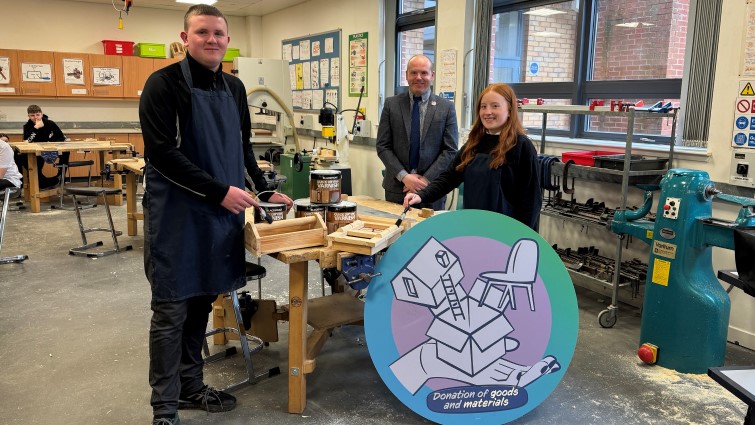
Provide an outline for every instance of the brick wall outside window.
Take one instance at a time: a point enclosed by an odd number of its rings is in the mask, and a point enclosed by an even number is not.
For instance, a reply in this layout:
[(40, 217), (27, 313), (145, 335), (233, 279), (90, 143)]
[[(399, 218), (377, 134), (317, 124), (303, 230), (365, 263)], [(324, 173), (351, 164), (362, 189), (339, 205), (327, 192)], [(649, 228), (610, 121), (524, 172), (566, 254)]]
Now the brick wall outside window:
[[(593, 58), (592, 80), (627, 80), (673, 78), (682, 78), (689, 0), (599, 0)], [(544, 17), (527, 14), (522, 15), (523, 41), (520, 74), (517, 82), (565, 82), (574, 81), (575, 48), (577, 41), (577, 13), (574, 7), (576, 2), (570, 1), (548, 7), (568, 12)], [(592, 116), (590, 120), (590, 131), (626, 132), (626, 117), (600, 117)], [(647, 119), (635, 121), (635, 133), (671, 135), (670, 120)], [(569, 116), (560, 115), (549, 118), (548, 128), (568, 128)], [(524, 120), (525, 126), (540, 128), (542, 119), (535, 114), (527, 114)], [(495, 51), (497, 20), (498, 15), (494, 15), (491, 42), (491, 58)], [(539, 71), (536, 76), (529, 73), (529, 65), (534, 62), (539, 63)], [(558, 102), (546, 100), (546, 105), (564, 104), (563, 100)], [(636, 23), (634, 27), (616, 25)], [(621, 100), (635, 102), (636, 97)], [(662, 99), (645, 99), (648, 103)]]

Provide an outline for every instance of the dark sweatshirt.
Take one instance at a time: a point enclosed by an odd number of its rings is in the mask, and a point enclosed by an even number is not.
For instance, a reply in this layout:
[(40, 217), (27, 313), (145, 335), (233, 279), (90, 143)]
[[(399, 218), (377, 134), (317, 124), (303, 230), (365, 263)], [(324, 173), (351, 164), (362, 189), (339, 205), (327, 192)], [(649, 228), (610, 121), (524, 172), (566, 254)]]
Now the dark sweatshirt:
[(42, 115), (43, 127), (38, 129), (34, 128), (35, 124), (32, 120), (28, 120), (24, 125), (23, 130), (23, 136), (24, 140), (28, 140), (30, 142), (36, 142), (65, 141), (66, 137), (55, 122), (49, 119), (47, 115)]
[[(167, 178), (199, 194), (200, 198), (210, 203), (220, 204), (229, 190), (229, 185), (216, 180), (208, 173), (191, 162), (177, 147), (178, 128), (182, 128), (192, 120), (191, 93), (181, 71), (180, 63), (174, 63), (153, 73), (148, 79), (140, 99), (139, 114), (144, 141), (146, 160)], [(237, 77), (222, 73), (222, 68), (214, 72), (202, 66), (187, 54), (191, 73), (195, 88), (208, 91), (222, 91), (227, 83), (237, 105), (241, 126), (245, 167), (252, 180), (257, 191), (264, 191), (268, 185), (255, 159), (250, 140), (251, 132), (251, 122), (244, 85)], [(265, 201), (273, 194), (264, 194), (259, 198)]]
[[(536, 230), (542, 202), (542, 193), (540, 188), (538, 170), (537, 153), (529, 138), (524, 135), (519, 135), (515, 146), (506, 153), (506, 162), (501, 167), (501, 179), (500, 186), (505, 198), (512, 205), (514, 212), (511, 217)], [(418, 193), (424, 202), (433, 202), (446, 194), (464, 182), (464, 171), (456, 171), (456, 166), (461, 163), (461, 157), (469, 144), (465, 144), (459, 151), (448, 169), (423, 190)], [(498, 135), (485, 134), (477, 148), (477, 153), (490, 153), (500, 140)], [(471, 187), (465, 187), (465, 191), (476, 190)]]

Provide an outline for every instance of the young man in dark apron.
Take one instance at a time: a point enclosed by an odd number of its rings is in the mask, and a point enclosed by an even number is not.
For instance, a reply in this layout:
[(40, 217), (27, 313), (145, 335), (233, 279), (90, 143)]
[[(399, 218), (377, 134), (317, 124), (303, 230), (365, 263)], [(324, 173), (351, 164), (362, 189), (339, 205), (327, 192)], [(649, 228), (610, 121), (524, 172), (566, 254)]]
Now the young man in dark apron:
[[(211, 388), (203, 383), (201, 348), (212, 303), (218, 295), (244, 286), (244, 209), (259, 205), (244, 189), (244, 170), (249, 173), (258, 192), (266, 189), (266, 182), (254, 158), (250, 142), (251, 126), (245, 88), (240, 80), (221, 71), (221, 63), (229, 41), (227, 22), (223, 14), (213, 6), (195, 5), (187, 11), (181, 36), (187, 51), (186, 59), (155, 72), (149, 78), (142, 93), (139, 112), (145, 146), (146, 165), (145, 169), (146, 189), (144, 197), (145, 271), (152, 288), (149, 380), (152, 387), (153, 424), (170, 425), (179, 423), (177, 409), (196, 408), (214, 412), (228, 411), (235, 407), (236, 401), (232, 395)], [(293, 205), (292, 199), (276, 192), (262, 200)]]

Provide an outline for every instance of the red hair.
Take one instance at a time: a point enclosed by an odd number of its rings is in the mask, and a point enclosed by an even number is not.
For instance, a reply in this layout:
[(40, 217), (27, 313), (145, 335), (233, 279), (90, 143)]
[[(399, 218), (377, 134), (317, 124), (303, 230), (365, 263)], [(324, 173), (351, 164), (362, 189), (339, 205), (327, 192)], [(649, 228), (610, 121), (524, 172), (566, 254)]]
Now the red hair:
[(490, 92), (494, 92), (502, 96), (508, 102), (509, 110), (509, 116), (504, 124), (499, 137), (499, 142), (491, 153), (490, 169), (494, 169), (499, 167), (505, 163), (505, 154), (516, 145), (519, 134), (525, 134), (524, 129), (519, 118), (516, 95), (511, 87), (503, 83), (496, 83), (488, 86), (483, 90), (478, 98), (476, 108), (477, 116), (469, 134), (468, 140), (465, 147), (462, 155), (460, 164), (456, 168), (457, 171), (463, 171), (466, 166), (473, 160), (477, 152), (477, 148), (485, 132), (479, 113), (480, 108), (483, 96)]

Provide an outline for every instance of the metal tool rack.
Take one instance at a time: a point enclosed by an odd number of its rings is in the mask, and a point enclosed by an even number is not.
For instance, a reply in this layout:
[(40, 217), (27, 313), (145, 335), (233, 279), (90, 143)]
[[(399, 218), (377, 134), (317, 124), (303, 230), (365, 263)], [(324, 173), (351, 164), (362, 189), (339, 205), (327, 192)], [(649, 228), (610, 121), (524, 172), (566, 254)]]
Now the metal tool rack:
[[(547, 113), (610, 116), (616, 116), (627, 117), (627, 124), (624, 163), (623, 170), (618, 170), (571, 164), (569, 170), (569, 176), (576, 178), (588, 179), (595, 181), (617, 183), (621, 183), (621, 205), (617, 210), (625, 210), (627, 206), (627, 195), (629, 185), (657, 183), (660, 177), (666, 173), (672, 166), (678, 109), (672, 109), (667, 112), (652, 112), (645, 110), (638, 110), (633, 108), (628, 111), (612, 111), (607, 107), (596, 107), (594, 111), (585, 106), (557, 106), (523, 105), (518, 109), (524, 113), (539, 113), (543, 114), (542, 123), (540, 153), (545, 152)], [(636, 117), (672, 118), (671, 142), (668, 154), (668, 164), (666, 169), (637, 171), (630, 170), (634, 124)], [(622, 249), (624, 235), (617, 235), (614, 274), (611, 283), (606, 282), (573, 270), (569, 270), (573, 283), (579, 286), (605, 294), (609, 291), (612, 298), (611, 304), (598, 315), (599, 324), (606, 329), (614, 326), (618, 318), (618, 304)], [(564, 164), (555, 162), (552, 166), (552, 173), (562, 173)], [(545, 213), (543, 214), (583, 224), (584, 221), (563, 216)], [(641, 307), (641, 302), (636, 306)]]

